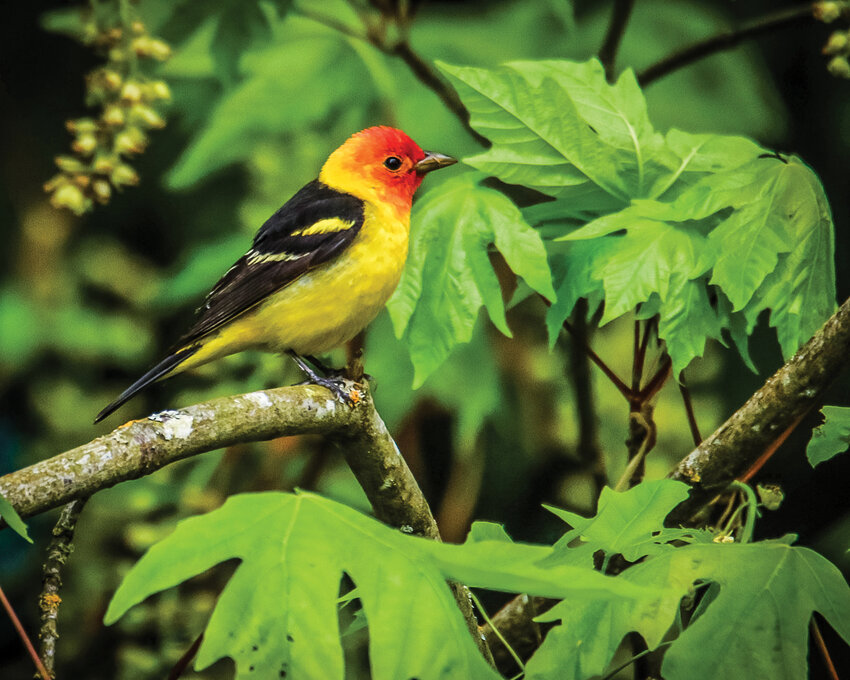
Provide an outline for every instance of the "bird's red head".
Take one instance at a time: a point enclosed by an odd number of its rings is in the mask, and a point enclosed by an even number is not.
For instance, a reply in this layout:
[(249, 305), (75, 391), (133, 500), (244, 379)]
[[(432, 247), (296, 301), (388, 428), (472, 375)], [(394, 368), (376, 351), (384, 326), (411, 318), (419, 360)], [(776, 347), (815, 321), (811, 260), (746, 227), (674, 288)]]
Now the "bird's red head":
[(456, 163), (455, 159), (441, 154), (425, 152), (406, 134), (400, 130), (384, 126), (376, 126), (364, 130), (353, 135), (341, 146), (332, 153), (323, 167), (319, 177), (320, 181), (336, 189), (350, 193), (365, 200), (390, 202), (400, 207), (409, 209), (414, 194), (427, 172)]

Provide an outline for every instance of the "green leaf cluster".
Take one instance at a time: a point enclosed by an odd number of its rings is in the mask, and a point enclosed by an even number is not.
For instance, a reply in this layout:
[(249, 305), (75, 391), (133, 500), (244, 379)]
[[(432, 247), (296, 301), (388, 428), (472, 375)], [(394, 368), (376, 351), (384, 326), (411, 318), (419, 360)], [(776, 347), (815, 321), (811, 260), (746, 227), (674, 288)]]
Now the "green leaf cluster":
[[(445, 582), (448, 578), (476, 587), (557, 598), (563, 601), (538, 619), (558, 623), (526, 665), (526, 678), (584, 680), (604, 673), (627, 633), (639, 632), (650, 649), (665, 647), (662, 669), (665, 678), (700, 680), (724, 674), (734, 677), (805, 677), (809, 619), (816, 610), (846, 640), (850, 641), (850, 589), (836, 568), (816, 553), (783, 540), (749, 544), (714, 543), (707, 532), (663, 528), (664, 517), (687, 496), (686, 484), (665, 480), (642, 484), (621, 494), (606, 489), (596, 517), (588, 518), (557, 510), (574, 527), (554, 547), (514, 543), (496, 523), (475, 523), (464, 545), (442, 544), (395, 531), (339, 503), (306, 493), (264, 493), (233, 496), (218, 510), (181, 522), (173, 533), (152, 547), (127, 575), (110, 604), (105, 620), (110, 624), (149, 595), (171, 587), (233, 557), (241, 562), (223, 591), (208, 624), (195, 666), (200, 669), (227, 655), (236, 661), (237, 677), (342, 678), (345, 673), (337, 607), (359, 598), (368, 627), (373, 678), (499, 678), (479, 654)], [(640, 562), (614, 578), (594, 570), (591, 555), (596, 552)], [(357, 590), (339, 598), (342, 575), (349, 575)]]
[(468, 164), (505, 182), (531, 187), (556, 199), (525, 210), (525, 218), (554, 241), (547, 248), (556, 277), (557, 299), (546, 317), (552, 343), (580, 296), (605, 305), (602, 324), (636, 310), (640, 319), (659, 315), (658, 336), (665, 340), (676, 374), (702, 354), (709, 339), (723, 340), (726, 330), (750, 367), (746, 337), (766, 309), (786, 358), (834, 311), (834, 237), (830, 211), (817, 176), (799, 159), (770, 153), (743, 137), (686, 133), (675, 128), (663, 135), (651, 125), (644, 97), (631, 70), (609, 85), (597, 60), (580, 63), (564, 61), (511, 62), (495, 70), (439, 64), (470, 111), (472, 125), (494, 143), (490, 150), (464, 159)]

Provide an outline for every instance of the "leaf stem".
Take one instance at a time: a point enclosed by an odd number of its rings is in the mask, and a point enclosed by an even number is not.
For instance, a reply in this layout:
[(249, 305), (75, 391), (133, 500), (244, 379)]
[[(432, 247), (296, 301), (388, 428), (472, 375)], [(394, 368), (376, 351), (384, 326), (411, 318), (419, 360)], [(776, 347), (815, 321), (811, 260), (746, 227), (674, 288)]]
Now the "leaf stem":
[(524, 664), (519, 656), (513, 648), (494, 624), (477, 597), (472, 590), (469, 590), (469, 595), (475, 606), (481, 614), (487, 624), (512, 657), (520, 670), (520, 675), (525, 674), (525, 668)]
[(596, 406), (596, 396), (594, 392), (589, 357), (586, 349), (589, 344), (588, 340), (590, 329), (587, 321), (588, 301), (582, 297), (576, 304), (573, 314), (573, 326), (575, 333), (568, 348), (569, 379), (572, 383), (575, 396), (575, 406), (579, 430), (577, 446), (577, 452), (583, 466), (590, 472), (594, 485), (594, 497), (598, 496), (606, 482), (605, 461), (599, 439), (598, 416)]
[(662, 648), (673, 644), (673, 640), (670, 641), (662, 642), (653, 649), (647, 649), (644, 651), (637, 654), (601, 678), (600, 680), (611, 680), (623, 670), (638, 660), (655, 651)]
[(836, 669), (833, 663), (817, 622), (813, 616), (810, 621), (811, 632), (815, 640), (815, 642), (824, 661), (831, 680), (840, 680)]
[(610, 82), (614, 82), (616, 58), (617, 53), (629, 21), (635, 0), (614, 0), (611, 18), (605, 38), (599, 51), (598, 56), (605, 70), (606, 79)]
[(747, 22), (736, 29), (723, 31), (715, 35), (698, 41), (665, 57), (637, 74), (638, 83), (644, 88), (659, 79), (708, 56), (735, 47), (746, 39), (767, 33), (781, 28), (814, 19), (812, 3), (784, 9)]
[[(596, 364), (624, 397), (628, 400), (632, 399), (634, 395), (630, 389), (608, 366), (585, 341), (584, 344), (584, 349), (591, 361)], [(563, 328), (569, 332), (572, 336), (577, 337), (577, 330), (567, 321), (563, 321)]]
[(732, 484), (733, 487), (739, 489), (743, 494), (745, 498), (746, 510), (746, 519), (740, 539), (740, 543), (748, 543), (752, 541), (756, 517), (758, 516), (758, 500), (754, 491), (749, 485), (735, 480)]
[(661, 365), (645, 387), (638, 393), (637, 398), (641, 403), (645, 403), (651, 400), (663, 386), (671, 375), (672, 369), (672, 360), (667, 354), (662, 361)]
[[(644, 435), (636, 454), (631, 457), (623, 473), (614, 488), (615, 491), (621, 492), (627, 490), (630, 486), (630, 482), (641, 465), (650, 448), (650, 444), (654, 445), (654, 438), (651, 434), (648, 426), (646, 426)], [(639, 413), (633, 413), (632, 416), (639, 416)]]
[(197, 654), (204, 638), (203, 631), (175, 664), (170, 671), (167, 680), (178, 680), (189, 666)]
[(640, 385), (642, 378), (644, 359), (644, 354), (641, 350), (643, 347), (641, 340), (641, 324), (639, 319), (635, 319), (634, 324), (632, 380), (632, 392), (637, 394), (640, 390)]
[(35, 666), (43, 680), (52, 680), (53, 676), (48, 672), (29, 638), (24, 628), (2, 589), (0, 587), (0, 602), (7, 613)]
[(689, 426), (695, 446), (699, 446), (702, 441), (702, 436), (699, 429), (689, 389), (685, 380), (684, 371), (679, 375), (679, 388), (688, 419)]

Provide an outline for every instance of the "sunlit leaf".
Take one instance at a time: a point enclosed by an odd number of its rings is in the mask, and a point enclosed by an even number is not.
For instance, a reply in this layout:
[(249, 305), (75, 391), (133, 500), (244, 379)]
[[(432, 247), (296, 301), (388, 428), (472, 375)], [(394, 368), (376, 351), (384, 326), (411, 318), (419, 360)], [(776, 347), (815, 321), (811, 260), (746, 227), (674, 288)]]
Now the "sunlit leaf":
[(173, 586), (223, 561), (238, 557), (241, 563), (223, 591), (204, 634), (195, 667), (200, 670), (226, 655), (236, 660), (237, 678), (273, 677), (342, 679), (344, 671), (337, 608), (340, 580), (345, 572), (354, 581), (368, 621), (372, 675), (377, 680), (499, 677), (479, 653), (445, 581), (449, 577), (473, 586), (544, 594), (557, 597), (633, 598), (644, 590), (592, 570), (565, 566), (548, 570), (534, 565), (551, 551), (548, 547), (487, 540), (459, 545), (449, 545), (405, 535), (336, 502), (310, 494), (263, 493), (232, 496), (223, 507), (208, 514), (181, 522), (171, 535), (154, 546), (128, 574), (110, 604), (105, 619), (110, 624), (149, 595)]

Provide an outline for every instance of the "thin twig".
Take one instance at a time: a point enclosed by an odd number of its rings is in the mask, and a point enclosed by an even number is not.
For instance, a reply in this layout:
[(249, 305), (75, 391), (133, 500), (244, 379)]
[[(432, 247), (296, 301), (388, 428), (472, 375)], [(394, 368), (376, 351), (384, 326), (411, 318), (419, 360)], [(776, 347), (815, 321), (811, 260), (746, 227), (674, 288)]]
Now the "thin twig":
[(302, 16), (336, 31), (349, 37), (367, 42), (371, 42), (368, 35), (353, 28), (331, 16), (304, 7), (299, 5), (294, 5), (291, 10)]
[(192, 644), (175, 664), (170, 671), (167, 680), (178, 680), (189, 666), (197, 654), (204, 638), (203, 631), (194, 641)]
[(623, 473), (614, 488), (615, 491), (624, 491), (632, 486), (633, 480), (640, 467), (641, 467), (648, 452), (655, 445), (655, 437), (653, 433), (654, 424), (646, 421), (640, 412), (630, 414), (631, 418), (640, 420), (640, 426), (644, 433), (637, 451), (632, 455), (630, 455), (629, 461)]
[(681, 372), (679, 379), (679, 388), (688, 419), (689, 426), (695, 446), (699, 446), (702, 440), (697, 421), (689, 389), (685, 381), (684, 372)]
[(7, 613), (24, 645), (36, 668), (43, 680), (52, 680), (52, 676), (46, 669), (15, 612), (2, 589), (0, 587), (0, 602)]
[[(585, 341), (584, 346), (584, 350), (587, 354), (589, 359), (596, 364), (624, 397), (629, 400), (635, 397), (630, 389), (607, 365)], [(576, 336), (576, 330), (568, 321), (564, 321), (563, 326), (571, 335)]]
[(615, 73), (616, 56), (627, 26), (634, 5), (636, 0), (614, 0), (611, 18), (605, 38), (598, 54), (600, 60), (604, 67), (607, 80), (612, 83)]
[(633, 339), (633, 354), (632, 377), (632, 384), (631, 388), (633, 393), (638, 393), (640, 390), (640, 385), (642, 378), (644, 358), (641, 348), (644, 347), (641, 341), (641, 327), (640, 320), (636, 319), (634, 322)]
[(831, 680), (840, 680), (836, 669), (833, 663), (818, 625), (814, 617), (813, 616), (810, 622), (811, 631), (817, 646), (822, 656)]
[(454, 90), (438, 73), (432, 66), (415, 52), (406, 38), (393, 43), (387, 42), (385, 35), (370, 31), (361, 32), (334, 18), (297, 5), (294, 10), (303, 16), (335, 30), (349, 37), (366, 42), (385, 54), (400, 58), (420, 82), (435, 93), (450, 112), (456, 116), (466, 130), (477, 142), (485, 147), (491, 146), (490, 141), (471, 126), (469, 113)]
[(643, 87), (675, 71), (713, 54), (733, 48), (746, 39), (799, 23), (814, 20), (812, 3), (784, 9), (764, 16), (746, 23), (736, 29), (724, 31), (716, 35), (698, 41), (664, 58), (643, 70), (637, 76), (638, 83)]
[(43, 568), (43, 587), (39, 602), (41, 613), (41, 626), (39, 631), (40, 645), (40, 655), (50, 675), (55, 674), (55, 664), (56, 642), (58, 638), (58, 611), (61, 600), (59, 593), (62, 586), (61, 571), (73, 549), (73, 540), (77, 522), (81, 511), (87, 500), (83, 498), (72, 502), (66, 505), (52, 531), (52, 538), (47, 550), (47, 556)]
[(645, 387), (638, 393), (637, 398), (641, 403), (645, 403), (651, 400), (663, 386), (670, 377), (672, 370), (672, 362), (668, 354), (662, 361), (661, 365)]
[(454, 90), (444, 81), (432, 67), (415, 52), (407, 41), (402, 41), (393, 46), (382, 48), (386, 53), (396, 55), (404, 61), (419, 81), (434, 92), (448, 109), (455, 115), (469, 134), (481, 145), (488, 148), (492, 145), (489, 140), (478, 132), (471, 126), (469, 113)]

